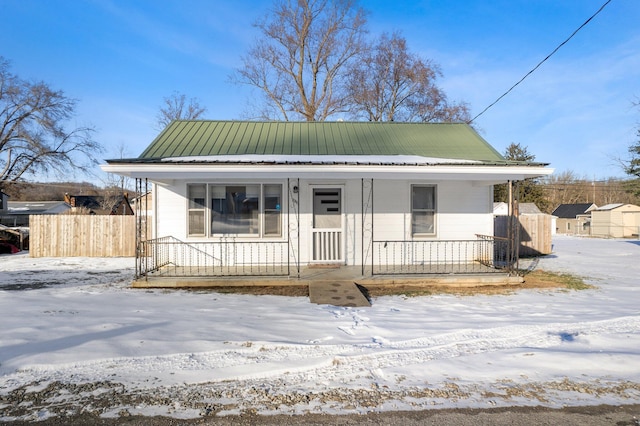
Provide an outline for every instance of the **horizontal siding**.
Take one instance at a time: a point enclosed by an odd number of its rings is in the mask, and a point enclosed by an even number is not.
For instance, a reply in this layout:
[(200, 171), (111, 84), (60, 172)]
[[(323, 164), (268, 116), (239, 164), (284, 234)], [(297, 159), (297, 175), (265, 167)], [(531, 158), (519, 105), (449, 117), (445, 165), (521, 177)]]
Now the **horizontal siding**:
[[(490, 186), (475, 186), (467, 182), (393, 181), (375, 180), (373, 198), (375, 213), (373, 221), (373, 239), (378, 240), (400, 240), (411, 239), (411, 202), (410, 197), (412, 184), (436, 184), (438, 197), (437, 235), (428, 239), (451, 240), (474, 240), (477, 234), (493, 235), (493, 219)], [(312, 201), (311, 196), (313, 187), (339, 185), (343, 191), (344, 237), (344, 255), (348, 264), (360, 264), (362, 256), (362, 181), (358, 179), (344, 181), (328, 180), (324, 183), (317, 181), (301, 180), (299, 184), (299, 202), (300, 222), (298, 226), (299, 233), (300, 259), (304, 264), (311, 259), (312, 236)], [(170, 186), (158, 186), (157, 197), (159, 206), (158, 221), (158, 236), (173, 236), (181, 240), (196, 241), (213, 241), (205, 237), (191, 238), (186, 237), (187, 212), (186, 193), (186, 182), (182, 181)], [(368, 227), (371, 218), (366, 219)], [(283, 212), (288, 210), (283, 205)], [(284, 230), (286, 238), (286, 222)], [(369, 227), (365, 232), (370, 232)]]

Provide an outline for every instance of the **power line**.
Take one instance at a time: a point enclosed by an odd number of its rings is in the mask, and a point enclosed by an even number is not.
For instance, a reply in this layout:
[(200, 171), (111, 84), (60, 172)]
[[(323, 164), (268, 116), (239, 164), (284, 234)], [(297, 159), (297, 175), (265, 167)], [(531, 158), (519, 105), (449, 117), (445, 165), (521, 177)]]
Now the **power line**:
[(607, 6), (612, 0), (607, 0), (600, 8), (579, 27), (566, 39), (561, 43), (548, 55), (526, 74), (517, 82), (515, 84), (478, 114), (466, 123), (470, 124), (492, 107), (496, 104), (535, 71), (564, 45), (571, 39), (585, 26)]

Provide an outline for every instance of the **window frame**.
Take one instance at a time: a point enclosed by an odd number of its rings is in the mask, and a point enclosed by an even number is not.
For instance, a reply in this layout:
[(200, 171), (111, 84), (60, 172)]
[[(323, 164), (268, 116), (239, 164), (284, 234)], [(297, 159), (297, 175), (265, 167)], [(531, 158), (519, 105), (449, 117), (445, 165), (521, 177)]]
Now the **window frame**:
[[(417, 183), (410, 185), (410, 233), (412, 238), (429, 238), (437, 236), (438, 210), (438, 193), (436, 184), (429, 184)], [(433, 208), (414, 208), (414, 188), (432, 188)], [(433, 221), (432, 228), (433, 226), (433, 232), (415, 232), (414, 228), (415, 226), (415, 213), (417, 212), (432, 213)]]
[[(203, 237), (207, 235), (207, 205), (208, 185), (205, 183), (188, 183), (186, 187), (187, 215), (186, 219), (187, 235), (189, 237)], [(204, 187), (204, 195), (202, 207), (193, 207), (194, 201), (191, 196), (190, 187)], [(191, 233), (191, 217), (192, 213), (196, 213), (198, 212), (202, 212), (202, 218), (203, 222), (202, 229), (202, 233)]]
[[(217, 239), (224, 238), (261, 239), (270, 240), (281, 240), (285, 238), (284, 217), (282, 213), (284, 209), (286, 184), (280, 182), (235, 182), (188, 182), (186, 185), (186, 228), (186, 234), (188, 238), (195, 237), (200, 237)], [(258, 187), (258, 217), (257, 221), (258, 233), (213, 233), (213, 198), (214, 192), (213, 187), (223, 187), (226, 195), (227, 188), (232, 187)], [(205, 194), (204, 207), (192, 208), (192, 197), (190, 197), (190, 187), (205, 186)], [(202, 211), (204, 209), (204, 233), (192, 233), (190, 219), (192, 212)], [(267, 233), (267, 215), (271, 215), (271, 221), (273, 221), (273, 215), (277, 216), (277, 225), (278, 233)], [(279, 197), (280, 202), (276, 204), (275, 208), (266, 209), (266, 201), (267, 197), (275, 198)], [(270, 193), (268, 196), (266, 188), (271, 187)], [(274, 192), (274, 187), (280, 188)]]

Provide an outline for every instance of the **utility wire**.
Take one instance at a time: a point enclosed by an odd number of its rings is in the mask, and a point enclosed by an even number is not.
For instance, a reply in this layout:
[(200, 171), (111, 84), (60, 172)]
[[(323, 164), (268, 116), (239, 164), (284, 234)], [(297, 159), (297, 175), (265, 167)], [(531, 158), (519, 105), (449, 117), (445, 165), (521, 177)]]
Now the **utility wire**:
[(516, 83), (504, 93), (473, 118), (466, 123), (470, 124), (492, 107), (508, 94), (516, 87), (521, 83), (530, 75), (535, 71), (554, 54), (571, 39), (585, 26), (607, 6), (612, 0), (607, 0), (600, 8), (579, 27), (566, 39), (560, 44), (548, 55), (541, 61), (523, 77)]

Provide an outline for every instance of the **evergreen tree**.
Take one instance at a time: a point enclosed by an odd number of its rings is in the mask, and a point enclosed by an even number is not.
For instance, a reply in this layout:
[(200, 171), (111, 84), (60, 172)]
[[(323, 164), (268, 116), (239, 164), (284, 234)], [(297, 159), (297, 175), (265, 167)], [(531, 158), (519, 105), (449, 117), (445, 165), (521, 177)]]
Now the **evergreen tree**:
[(631, 176), (635, 176), (637, 178), (628, 182), (627, 188), (628, 192), (632, 193), (636, 196), (640, 196), (640, 129), (638, 129), (638, 139), (635, 144), (631, 145), (628, 150), (631, 155), (629, 162), (625, 164), (624, 170), (627, 174)]
[[(551, 206), (548, 205), (548, 201), (545, 196), (543, 188), (537, 178), (532, 178), (517, 183), (517, 193), (513, 193), (520, 203), (535, 203), (541, 211), (548, 212)], [(511, 143), (506, 149), (504, 155), (505, 159), (512, 161), (517, 161), (525, 163), (533, 162), (535, 159), (535, 155), (529, 152), (527, 148), (515, 143)], [(494, 186), (494, 202), (508, 202), (508, 189), (507, 184), (500, 184)]]

